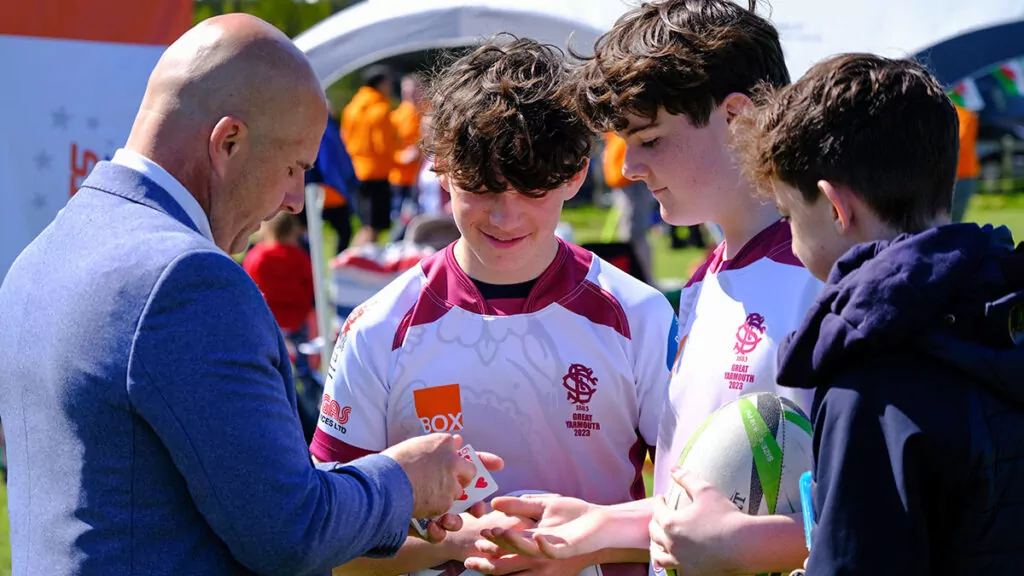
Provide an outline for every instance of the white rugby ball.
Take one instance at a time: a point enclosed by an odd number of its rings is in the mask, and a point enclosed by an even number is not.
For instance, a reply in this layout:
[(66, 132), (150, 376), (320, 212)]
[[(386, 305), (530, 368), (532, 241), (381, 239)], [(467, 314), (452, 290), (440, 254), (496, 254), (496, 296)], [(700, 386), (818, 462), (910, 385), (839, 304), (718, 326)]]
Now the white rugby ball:
[[(756, 393), (743, 396), (721, 407), (705, 420), (689, 440), (680, 457), (678, 464), (682, 470), (693, 472), (722, 491), (740, 510), (752, 515), (801, 513), (798, 478), (812, 467), (812, 442), (811, 425), (805, 413), (792, 401), (773, 393)], [(669, 506), (677, 509), (690, 503), (689, 496), (673, 481), (666, 497)]]

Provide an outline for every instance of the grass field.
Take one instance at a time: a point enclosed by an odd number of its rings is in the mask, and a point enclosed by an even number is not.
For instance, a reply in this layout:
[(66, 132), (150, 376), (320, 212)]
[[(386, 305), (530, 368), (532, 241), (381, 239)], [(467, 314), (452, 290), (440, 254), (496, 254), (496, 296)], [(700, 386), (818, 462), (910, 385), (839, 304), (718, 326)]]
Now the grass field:
[[(977, 222), (1009, 226), (1017, 242), (1024, 241), (1024, 194), (1012, 197), (992, 196), (977, 196), (972, 201), (966, 219)], [(654, 276), (660, 281), (684, 281), (688, 270), (702, 255), (702, 251), (695, 249), (672, 250), (669, 246), (669, 239), (654, 229), (650, 238), (654, 255)], [(564, 220), (573, 226), (578, 244), (600, 240), (608, 210), (586, 207), (565, 210)], [(9, 527), (6, 486), (0, 483), (0, 576), (8, 576), (11, 572), (11, 555), (9, 547)], [(333, 247), (333, 237), (325, 239), (325, 244)], [(650, 492), (650, 477), (645, 477), (645, 482)]]

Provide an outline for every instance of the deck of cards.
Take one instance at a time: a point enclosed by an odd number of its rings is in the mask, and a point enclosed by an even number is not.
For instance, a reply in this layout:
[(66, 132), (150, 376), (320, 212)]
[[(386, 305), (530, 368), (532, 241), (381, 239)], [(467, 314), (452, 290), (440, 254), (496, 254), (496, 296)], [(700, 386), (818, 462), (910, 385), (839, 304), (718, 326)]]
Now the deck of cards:
[[(475, 450), (468, 444), (458, 450), (459, 456), (473, 463), (476, 469), (476, 475), (446, 513), (455, 515), (460, 514), (497, 491), (498, 487), (489, 471), (485, 468)], [(412, 525), (422, 538), (426, 539), (428, 525), (437, 518), (432, 519), (412, 519)]]

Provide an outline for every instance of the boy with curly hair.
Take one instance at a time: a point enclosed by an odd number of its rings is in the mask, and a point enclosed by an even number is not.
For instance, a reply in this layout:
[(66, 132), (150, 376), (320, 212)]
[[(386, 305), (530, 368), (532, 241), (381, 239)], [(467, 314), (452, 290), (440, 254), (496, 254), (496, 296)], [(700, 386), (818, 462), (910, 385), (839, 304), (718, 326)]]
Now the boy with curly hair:
[[(344, 326), (332, 360), (320, 424), (310, 449), (318, 460), (345, 462), (430, 431), (459, 433), (475, 448), (504, 455), (505, 469), (493, 475), (502, 494), (527, 491), (555, 492), (607, 504), (643, 498), (641, 467), (656, 436), (675, 349), (675, 316), (663, 295), (587, 251), (555, 237), (563, 203), (577, 193), (587, 172), (592, 134), (575, 113), (564, 93), (569, 71), (560, 51), (529, 39), (498, 38), (462, 58), (436, 78), (429, 90), (431, 121), (423, 144), (445, 189), (451, 193), (452, 212), (462, 237), (402, 276), (353, 313)], [(437, 545), (410, 539), (394, 560), (360, 559), (336, 570), (336, 574), (398, 574), (436, 567), (435, 573), (459, 573), (484, 528), (525, 526), (523, 519), (493, 513), (480, 518), (465, 514), (462, 528)], [(525, 559), (521, 569), (542, 566), (552, 574), (574, 574), (605, 559), (597, 554), (558, 562)], [(646, 566), (636, 563), (631, 572), (643, 574)]]

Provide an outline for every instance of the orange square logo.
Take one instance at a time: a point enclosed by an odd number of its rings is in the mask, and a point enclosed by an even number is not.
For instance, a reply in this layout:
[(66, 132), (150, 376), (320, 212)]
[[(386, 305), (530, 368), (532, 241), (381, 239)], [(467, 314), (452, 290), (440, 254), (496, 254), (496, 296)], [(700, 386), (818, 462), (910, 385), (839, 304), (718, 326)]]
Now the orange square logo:
[(463, 418), (459, 383), (415, 390), (413, 392), (416, 411), (423, 429), (425, 433), (444, 432), (449, 433), (460, 432), (463, 428)]

